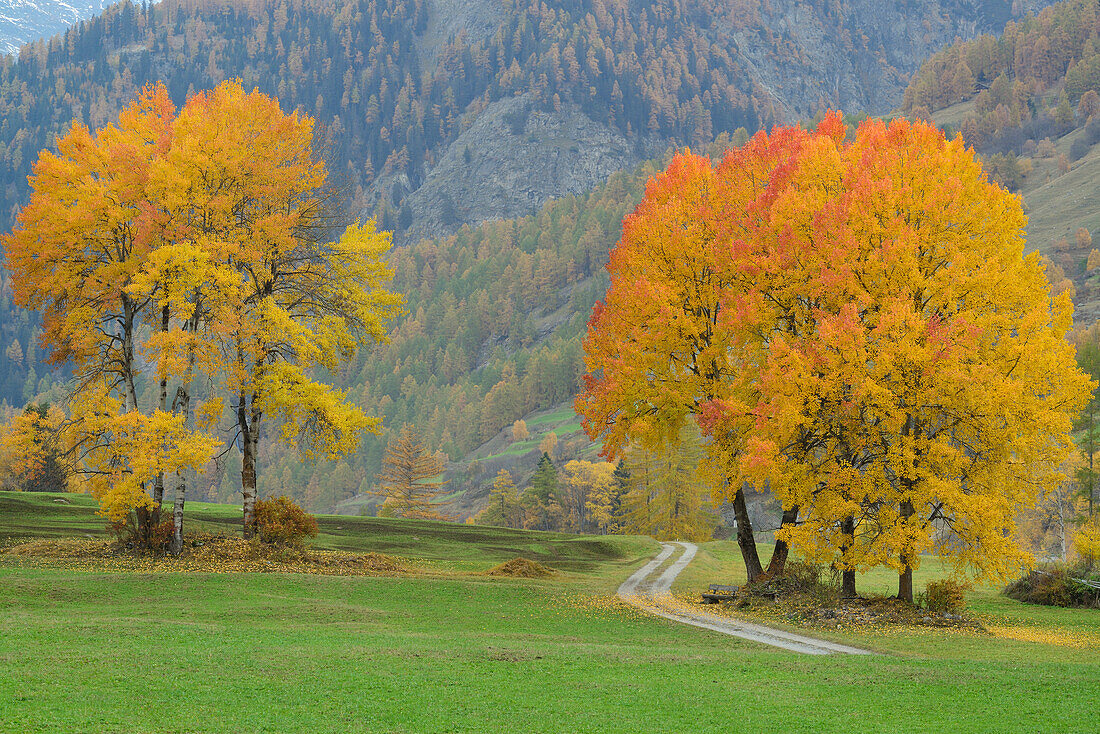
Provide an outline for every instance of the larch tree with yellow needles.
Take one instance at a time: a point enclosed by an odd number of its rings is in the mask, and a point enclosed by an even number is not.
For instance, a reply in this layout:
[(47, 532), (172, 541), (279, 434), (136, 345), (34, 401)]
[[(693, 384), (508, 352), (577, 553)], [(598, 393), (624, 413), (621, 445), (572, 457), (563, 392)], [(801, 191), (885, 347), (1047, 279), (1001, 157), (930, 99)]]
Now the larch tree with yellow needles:
[[(439, 511), (439, 501), (445, 481), (441, 479), (445, 467), (442, 459), (437, 455), (429, 452), (421, 437), (410, 424), (404, 424), (399, 433), (391, 437), (384, 454), (382, 471), (376, 476), (377, 486), (373, 494), (386, 498), (380, 512), (380, 516), (426, 519), (452, 519)], [(511, 478), (498, 475), (499, 483), (510, 484)], [(504, 495), (508, 488), (503, 487)]]

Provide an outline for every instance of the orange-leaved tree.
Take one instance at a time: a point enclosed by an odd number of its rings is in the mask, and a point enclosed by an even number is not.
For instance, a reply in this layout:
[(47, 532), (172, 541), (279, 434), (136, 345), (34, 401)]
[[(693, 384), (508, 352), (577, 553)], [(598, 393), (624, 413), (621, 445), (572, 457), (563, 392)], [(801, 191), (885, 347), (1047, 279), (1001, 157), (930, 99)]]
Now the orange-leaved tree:
[(174, 108), (163, 85), (147, 86), (137, 100), (120, 114), (117, 122), (93, 133), (79, 123), (57, 141), (57, 154), (44, 150), (34, 168), (31, 199), (19, 214), (16, 228), (3, 239), (7, 266), (13, 273), (18, 305), (43, 310), (43, 342), (52, 363), (68, 363), (74, 371), (74, 393), (67, 432), (70, 464), (87, 480), (108, 518), (118, 521), (135, 509), (138, 534), (146, 539), (156, 523), (163, 492), (162, 474), (204, 464), (216, 449), (217, 441), (185, 428), (160, 406), (139, 405), (139, 386), (143, 377), (141, 327), (151, 303), (149, 294), (134, 286), (150, 253), (164, 242), (164, 218), (150, 192), (150, 177), (155, 164), (171, 147)]
[[(1070, 450), (1070, 420), (1087, 398), (1088, 378), (1078, 371), (1065, 338), (1072, 312), (1066, 295), (1051, 299), (1039, 260), (1022, 256), (1024, 219), (1018, 199), (986, 179), (972, 153), (927, 124), (866, 122), (852, 137), (837, 115), (829, 115), (814, 134), (780, 128), (731, 153), (712, 176), (698, 160), (694, 180), (678, 195), (693, 205), (693, 219), (680, 212), (653, 226), (650, 260), (637, 258), (633, 274), (621, 267), (634, 240), (630, 220), (610, 267), (614, 281), (606, 305), (597, 308), (586, 344), (590, 371), (588, 388), (578, 402), (594, 435), (607, 435), (613, 450), (619, 437), (652, 425), (669, 427), (695, 413), (726, 469), (726, 479), (768, 483), (788, 511), (801, 511), (801, 522), (786, 522), (776, 536), (844, 570), (845, 592), (854, 593), (855, 571), (885, 564), (899, 571), (899, 597), (912, 601), (912, 572), (924, 552), (934, 551), (979, 576), (1002, 576), (1027, 559), (1012, 541), (1017, 508), (1056, 482)], [(694, 272), (660, 271), (661, 257), (677, 251)], [(691, 246), (693, 231), (710, 236), (709, 255)], [(636, 215), (653, 212), (654, 185)], [(708, 184), (706, 206), (699, 205), (699, 180)], [(773, 163), (762, 176), (757, 166), (771, 154)]]
[[(644, 441), (654, 450), (676, 440), (685, 420), (704, 418), (716, 403), (726, 407), (722, 441), (709, 441), (711, 460), (722, 466), (713, 497), (732, 501), (737, 521), (737, 538), (750, 581), (764, 573), (756, 547), (739, 460), (755, 425), (752, 409), (759, 400), (755, 366), (762, 344), (749, 327), (765, 304), (755, 286), (754, 257), (761, 246), (755, 222), (766, 214), (770, 195), (789, 172), (809, 133), (796, 128), (783, 128), (768, 136), (760, 133), (716, 170), (707, 158), (687, 153), (676, 155), (665, 172), (649, 180), (643, 201), (623, 223), (623, 236), (610, 258), (611, 286), (604, 301), (595, 306), (585, 343), (587, 375), (576, 407), (591, 438), (602, 438), (607, 457), (621, 457), (633, 441)], [(786, 544), (779, 542), (769, 570), (780, 573), (786, 558)], [(799, 509), (793, 506), (784, 513), (784, 523), (793, 522)]]

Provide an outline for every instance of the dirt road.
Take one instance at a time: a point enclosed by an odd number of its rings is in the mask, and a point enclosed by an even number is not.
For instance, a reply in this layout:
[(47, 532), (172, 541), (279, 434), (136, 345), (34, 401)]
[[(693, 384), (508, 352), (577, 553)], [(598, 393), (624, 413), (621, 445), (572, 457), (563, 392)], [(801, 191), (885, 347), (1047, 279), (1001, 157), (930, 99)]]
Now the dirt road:
[[(840, 653), (846, 654), (869, 655), (869, 651), (797, 634), (706, 612), (681, 602), (671, 596), (670, 588), (674, 580), (696, 555), (697, 547), (691, 542), (662, 543), (662, 551), (652, 560), (636, 572), (621, 585), (618, 591), (620, 598), (641, 609), (664, 618), (799, 653), (819, 655)], [(678, 545), (683, 551), (656, 579), (651, 578), (677, 550)]]

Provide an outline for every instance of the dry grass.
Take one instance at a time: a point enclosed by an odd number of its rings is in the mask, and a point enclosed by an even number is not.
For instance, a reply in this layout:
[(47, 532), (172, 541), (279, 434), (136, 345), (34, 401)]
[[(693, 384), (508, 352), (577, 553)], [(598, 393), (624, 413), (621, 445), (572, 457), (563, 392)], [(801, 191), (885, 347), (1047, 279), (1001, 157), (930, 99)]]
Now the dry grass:
[(498, 565), (487, 571), (486, 574), (492, 576), (503, 576), (521, 578), (547, 578), (557, 576), (556, 571), (534, 561), (522, 557), (518, 557)]
[(180, 557), (155, 556), (130, 550), (118, 543), (94, 539), (46, 539), (24, 542), (6, 549), (1, 555), (21, 559), (28, 564), (89, 570), (188, 572), (285, 572), (333, 575), (366, 575), (389, 576), (416, 573), (416, 569), (392, 557), (377, 553), (356, 553), (273, 546), (253, 540), (206, 534), (194, 534), (187, 537)]

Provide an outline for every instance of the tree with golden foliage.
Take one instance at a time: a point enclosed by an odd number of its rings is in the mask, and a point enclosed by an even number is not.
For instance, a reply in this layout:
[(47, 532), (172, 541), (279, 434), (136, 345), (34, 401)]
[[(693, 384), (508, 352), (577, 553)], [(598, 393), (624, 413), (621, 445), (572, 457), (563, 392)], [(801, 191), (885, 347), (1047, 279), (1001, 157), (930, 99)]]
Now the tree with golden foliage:
[[(52, 362), (70, 362), (76, 376), (68, 434), (74, 466), (87, 477), (107, 516), (116, 521), (134, 511), (141, 538), (157, 523), (167, 477), (176, 477), (173, 549), (180, 549), (186, 474), (206, 464), (220, 445), (214, 427), (228, 409), (241, 450), (244, 529), (250, 535), (256, 491), (256, 454), (263, 426), (276, 421), (280, 437), (307, 458), (336, 456), (357, 448), (363, 431), (378, 431), (381, 424), (314, 376), (351, 360), (360, 344), (386, 339), (386, 323), (400, 311), (401, 298), (382, 288), (392, 274), (383, 261), (391, 240), (371, 223), (344, 228), (327, 189), (324, 163), (315, 156), (313, 119), (282, 112), (277, 101), (255, 91), (247, 94), (238, 82), (226, 82), (210, 92), (194, 95), (177, 114), (163, 85), (152, 85), (110, 125), (93, 133), (78, 122), (58, 143), (58, 154), (42, 152), (32, 178), (33, 196), (3, 244), (20, 306), (44, 310), (45, 342)], [(201, 406), (194, 397), (199, 378), (214, 386)], [(155, 385), (152, 401), (144, 397), (143, 383)]]
[(406, 423), (397, 435), (392, 437), (386, 447), (382, 471), (375, 477), (378, 485), (373, 494), (386, 498), (379, 512), (379, 516), (443, 520), (453, 518), (438, 511), (441, 489), (446, 482), (440, 478), (444, 470), (444, 462), (438, 455), (429, 453), (420, 436), (411, 425)]
[(623, 513), (622, 532), (648, 535), (661, 540), (685, 540), (701, 542), (712, 539), (718, 517), (710, 501), (710, 490), (705, 472), (704, 453), (697, 430), (692, 426), (685, 426), (679, 436), (642, 441), (626, 451), (625, 463), (629, 470), (626, 493), (623, 498)]
[(162, 405), (140, 405), (138, 386), (142, 378), (143, 322), (152, 305), (151, 295), (136, 286), (152, 251), (165, 243), (164, 212), (154, 198), (152, 182), (155, 166), (172, 144), (172, 125), (176, 112), (163, 86), (150, 86), (111, 124), (94, 132), (78, 122), (57, 143), (58, 154), (42, 151), (31, 178), (32, 198), (19, 214), (16, 228), (3, 239), (7, 266), (14, 276), (16, 302), (25, 308), (42, 309), (48, 361), (72, 365), (75, 384), (68, 432), (74, 467), (84, 476), (107, 518), (117, 522), (134, 511), (139, 537), (146, 539), (157, 522), (165, 475), (204, 464), (218, 447), (217, 439), (194, 432)]
[(489, 498), (489, 502), (485, 509), (477, 515), (475, 519), (477, 523), (515, 528), (522, 528), (524, 523), (525, 511), (520, 499), (519, 492), (509, 471), (502, 468), (494, 479)]
[(392, 274), (383, 259), (391, 244), (389, 233), (375, 232), (374, 223), (350, 225), (337, 239), (329, 239), (340, 218), (333, 214), (325, 167), (314, 151), (314, 123), (311, 118), (282, 112), (277, 101), (257, 91), (246, 92), (238, 82), (226, 82), (212, 91), (191, 97), (174, 125), (175, 144), (167, 158), (174, 182), (161, 196), (186, 224), (184, 238), (206, 247), (209, 259), (228, 275), (215, 278), (217, 301), (211, 305), (210, 329), (215, 332), (224, 364), (222, 373), (242, 453), (243, 521), (247, 534), (257, 494), (256, 457), (263, 424), (273, 418), (280, 426), (279, 439), (297, 448), (303, 458), (335, 457), (358, 448), (363, 431), (378, 433), (382, 420), (368, 416), (336, 390), (314, 378), (315, 370), (332, 370), (353, 358), (360, 345), (386, 340), (386, 324), (400, 312), (401, 297), (383, 289)]
[(530, 437), (530, 434), (526, 424), (522, 419), (517, 419), (514, 423), (511, 432), (512, 442), (518, 442), (526, 440)]
[[(614, 456), (635, 441), (651, 448), (676, 435), (691, 417), (702, 428), (719, 481), (737, 505), (743, 482), (772, 486), (786, 513), (776, 538), (846, 572), (845, 590), (854, 593), (855, 571), (885, 565), (899, 572), (899, 597), (912, 602), (912, 571), (928, 551), (979, 577), (1003, 577), (1029, 558), (1013, 541), (1018, 507), (1035, 503), (1038, 492), (1065, 479), (1059, 469), (1072, 451), (1071, 422), (1087, 398), (1089, 379), (1077, 369), (1066, 336), (1073, 308), (1066, 293), (1052, 299), (1038, 255), (1023, 256), (1024, 217), (1019, 200), (988, 180), (971, 150), (925, 123), (866, 121), (852, 136), (838, 115), (829, 114), (815, 132), (786, 127), (759, 134), (717, 166), (691, 155), (676, 156), (667, 173), (652, 180), (611, 259), (612, 284), (605, 303), (596, 305), (586, 341), (587, 386), (576, 403), (588, 430)], [(750, 580), (761, 574), (750, 530), (738, 510), (738, 535)]]
[(64, 449), (62, 432), (65, 416), (57, 407), (47, 404), (33, 405), (27, 406), (21, 413), (14, 415), (6, 425), (0, 426), (0, 486), (19, 491), (35, 491), (62, 492), (70, 490), (68, 472), (61, 455)]
[(574, 532), (590, 532), (598, 526), (592, 512), (593, 508), (602, 509), (605, 503), (609, 502), (615, 482), (615, 465), (607, 462), (591, 462), (580, 460), (573, 460), (566, 463), (563, 468), (560, 493), (564, 516), (565, 529)]

